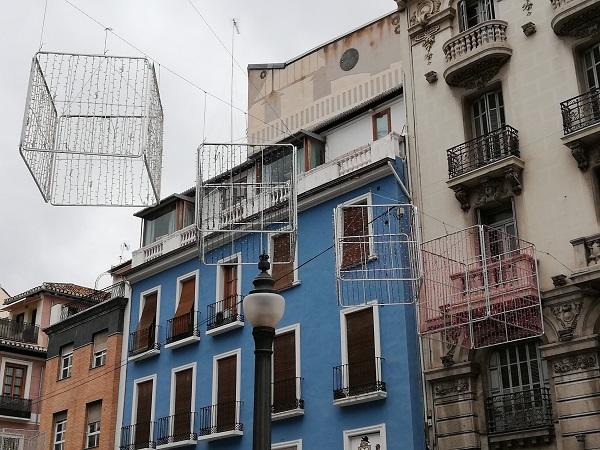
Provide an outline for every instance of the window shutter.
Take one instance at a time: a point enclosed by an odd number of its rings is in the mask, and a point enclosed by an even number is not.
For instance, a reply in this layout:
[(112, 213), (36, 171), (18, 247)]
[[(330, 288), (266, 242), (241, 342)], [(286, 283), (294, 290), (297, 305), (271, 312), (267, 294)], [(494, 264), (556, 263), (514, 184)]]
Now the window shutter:
[(292, 285), (294, 281), (294, 264), (291, 255), (291, 251), (290, 234), (283, 234), (274, 237), (272, 242), (273, 248), (273, 255), (272, 276), (275, 281), (275, 289), (283, 289)]
[(94, 347), (93, 349), (94, 353), (107, 349), (107, 344), (108, 332), (109, 331), (105, 330), (95, 334), (93, 340), (94, 338)]
[(86, 407), (87, 413), (87, 424), (98, 422), (100, 422), (101, 419), (102, 401), (95, 401), (97, 402), (88, 403)]
[(145, 297), (144, 305), (142, 313), (140, 320), (138, 324), (137, 330), (147, 329), (155, 325), (156, 320), (157, 298), (157, 293), (155, 292)]
[(358, 393), (362, 390), (371, 388), (375, 384), (376, 378), (376, 369), (374, 337), (373, 310), (372, 307), (355, 312), (346, 315), (348, 368), (349, 385), (350, 393)]
[(173, 433), (176, 438), (181, 437), (189, 436), (190, 432), (192, 405), (192, 381), (193, 369), (191, 368), (181, 371), (175, 373), (175, 402), (173, 426), (174, 428)]
[(460, 33), (468, 29), (467, 13), (466, 4), (466, 0), (460, 0), (457, 5), (458, 11), (459, 29)]
[(223, 278), (224, 308), (222, 309), (231, 311), (232, 314), (236, 314), (237, 308), (237, 281), (238, 277), (237, 270), (237, 265), (232, 264), (228, 264), (223, 266)]
[(218, 360), (217, 365), (217, 384), (217, 425), (218, 431), (225, 431), (234, 429), (236, 420), (236, 394), (237, 356), (232, 356)]
[(175, 313), (175, 317), (177, 317), (188, 314), (193, 311), (194, 307), (195, 293), (196, 278), (194, 277), (181, 282), (181, 288), (179, 302)]
[(366, 263), (369, 252), (368, 219), (367, 202), (362, 202), (355, 205), (365, 205), (363, 206), (352, 206), (343, 209), (343, 233), (344, 237), (342, 265), (345, 268), (362, 263)]
[(73, 353), (74, 345), (72, 344), (66, 344), (68, 345), (64, 345), (61, 349), (61, 356), (67, 355)]
[[(135, 444), (141, 444), (148, 443), (150, 439), (152, 404), (152, 399), (153, 381), (151, 380), (150, 380), (137, 384), (138, 393), (137, 402), (135, 436)], [(136, 447), (137, 448), (144, 448), (142, 447)]]
[(273, 369), (273, 404), (275, 412), (290, 410), (295, 408), (296, 396), (296, 375), (295, 332), (291, 331), (283, 334), (277, 335), (274, 340)]

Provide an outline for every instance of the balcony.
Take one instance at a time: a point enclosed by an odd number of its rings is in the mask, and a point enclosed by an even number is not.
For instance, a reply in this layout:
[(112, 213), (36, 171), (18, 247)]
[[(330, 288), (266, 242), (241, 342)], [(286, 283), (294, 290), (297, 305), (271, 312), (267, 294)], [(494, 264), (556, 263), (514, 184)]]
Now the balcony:
[(400, 143), (403, 138), (399, 135), (395, 133), (391, 133), (386, 136), (369, 144), (359, 147), (313, 169), (298, 176), (298, 195), (302, 194), (321, 185), (327, 181), (335, 180), (342, 176), (355, 172), (376, 162), (387, 159), (393, 160), (402, 155)]
[(151, 439), (154, 423), (152, 422), (146, 422), (122, 427), (121, 432), (121, 436), (119, 450), (133, 450), (150, 449), (155, 447), (155, 442)]
[(555, 33), (560, 36), (569, 36), (578, 38), (587, 37), (597, 32), (600, 24), (600, 1), (596, 0), (550, 0), (553, 10), (553, 17), (551, 25)]
[(244, 326), (244, 317), (242, 313), (242, 296), (233, 296), (224, 300), (208, 305), (207, 312), (206, 334), (213, 336), (221, 334)]
[(199, 341), (200, 337), (199, 325), (200, 321), (200, 314), (195, 311), (190, 311), (189, 313), (172, 318), (167, 321), (167, 334), (165, 348), (178, 348)]
[(492, 448), (501, 448), (501, 443), (508, 441), (520, 441), (525, 443), (528, 437), (536, 439), (538, 443), (544, 440), (548, 442), (553, 433), (553, 428), (551, 402), (549, 388), (543, 387), (537, 387), (511, 393), (494, 395), (485, 399), (489, 439)]
[(380, 357), (375, 357), (373, 361), (369, 360), (363, 362), (340, 365), (333, 368), (333, 405), (346, 406), (383, 399), (387, 397), (386, 383), (383, 381), (382, 372), (382, 363), (384, 359)]
[(196, 428), (197, 422), (197, 414), (194, 412), (185, 412), (158, 419), (155, 423), (155, 440), (156, 448), (176, 448), (196, 444), (198, 437), (198, 433)]
[(190, 244), (196, 242), (197, 234), (196, 225), (193, 224), (164, 237), (151, 244), (134, 251), (132, 254), (132, 268), (159, 257), (172, 251)]
[(562, 102), (560, 105), (563, 124), (564, 137), (562, 138), (563, 144), (570, 148), (573, 156), (576, 160), (579, 168), (585, 171), (589, 165), (589, 152), (590, 148), (595, 146), (600, 140), (600, 90), (596, 89), (595, 89)]
[(291, 379), (277, 381), (272, 383), (272, 393), (273, 397), (272, 412), (272, 421), (280, 420), (292, 417), (299, 416), (304, 414), (304, 400), (300, 398), (302, 379), (301, 377), (289, 378)]
[(161, 326), (153, 326), (138, 330), (129, 334), (128, 355), (130, 360), (142, 360), (156, 355), (160, 352), (159, 331)]
[(0, 339), (32, 344), (38, 344), (39, 326), (9, 319), (2, 318), (0, 321)]
[(209, 441), (239, 436), (243, 436), (243, 425), (240, 421), (240, 415), (242, 402), (238, 401), (231, 401), (205, 407), (201, 409), (199, 415), (200, 423), (199, 427), (198, 440)]
[(512, 55), (512, 50), (507, 40), (507, 22), (500, 20), (487, 20), (455, 36), (446, 42), (443, 47), (446, 63), (446, 68), (444, 72), (444, 77), (448, 85), (470, 89), (480, 87), (492, 79)]
[(16, 418), (29, 420), (31, 418), (32, 404), (32, 400), (18, 397), (14, 397), (9, 395), (0, 395), (0, 416)]
[(517, 195), (521, 193), (520, 173), (524, 166), (524, 162), (520, 158), (518, 131), (507, 124), (496, 130), (451, 148), (447, 150), (448, 170), (449, 176), (448, 187), (454, 190), (463, 210), (468, 210), (471, 206), (470, 197), (475, 197), (477, 207), (500, 200), (501, 196)]

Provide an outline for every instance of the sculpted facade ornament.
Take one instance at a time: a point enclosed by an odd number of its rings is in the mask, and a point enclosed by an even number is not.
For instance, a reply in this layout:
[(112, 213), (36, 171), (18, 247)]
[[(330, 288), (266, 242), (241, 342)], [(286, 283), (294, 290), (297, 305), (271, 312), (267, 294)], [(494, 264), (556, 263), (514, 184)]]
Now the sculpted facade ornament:
[(553, 369), (556, 374), (564, 374), (572, 372), (579, 370), (584, 370), (594, 368), (597, 366), (597, 359), (595, 354), (585, 354), (583, 355), (578, 355), (565, 358), (558, 360), (553, 363)]
[(417, 34), (413, 40), (415, 44), (421, 42), (426, 52), (425, 59), (428, 65), (431, 64), (431, 60), (433, 55), (431, 51), (432, 47), (435, 42), (435, 35), (440, 29), (440, 25), (431, 27)]
[(459, 394), (465, 392), (469, 389), (469, 383), (468, 379), (459, 378), (454, 380), (446, 381), (435, 384), (434, 389), (435, 395), (439, 397), (449, 395)]
[(454, 189), (455, 198), (459, 201), (461, 208), (464, 211), (468, 211), (470, 208), (469, 196), (467, 192), (464, 188), (460, 187), (458, 187)]
[(568, 302), (570, 303), (565, 303), (552, 307), (551, 311), (557, 320), (561, 328), (558, 332), (559, 341), (568, 341), (573, 339), (575, 330), (582, 308), (582, 302)]
[(572, 155), (576, 161), (579, 169), (583, 171), (587, 170), (589, 166), (589, 161), (588, 157), (587, 152), (583, 144), (579, 141), (576, 141), (569, 144), (569, 147), (571, 150)]
[(533, 3), (530, 1), (532, 0), (524, 0), (524, 2), (522, 6), (522, 10), (526, 13), (527, 16), (530, 16), (532, 13)]
[(397, 5), (398, 11), (402, 12), (403, 11), (406, 9), (406, 5), (407, 1), (405, 0), (395, 0), (395, 1)]
[(393, 27), (394, 27), (394, 33), (396, 34), (400, 34), (401, 32), (401, 28), (400, 21), (401, 19), (399, 14), (393, 17), (391, 22)]
[(440, 11), (441, 5), (441, 0), (421, 0), (417, 2), (410, 18), (410, 26), (419, 25), (417, 24), (424, 25), (429, 21), (430, 17)]

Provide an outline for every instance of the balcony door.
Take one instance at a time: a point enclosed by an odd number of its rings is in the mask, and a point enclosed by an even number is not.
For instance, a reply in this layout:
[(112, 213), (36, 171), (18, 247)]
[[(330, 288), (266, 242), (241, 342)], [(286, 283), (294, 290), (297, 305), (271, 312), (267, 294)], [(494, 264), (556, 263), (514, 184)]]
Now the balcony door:
[(189, 368), (175, 373), (174, 413), (173, 422), (173, 441), (189, 440), (191, 435), (192, 415), (192, 394), (193, 372), (193, 368)]
[(298, 408), (297, 399), (297, 389), (296, 348), (296, 335), (294, 330), (277, 335), (274, 340), (273, 367), (273, 413), (292, 410)]
[(151, 441), (152, 423), (153, 386), (153, 380), (149, 380), (143, 382), (137, 383), (137, 396), (135, 434), (134, 449), (141, 449), (148, 448)]
[(479, 219), (479, 223), (488, 227), (485, 232), (486, 249), (488, 257), (498, 257), (503, 255), (507, 255), (518, 248), (516, 221), (512, 201), (510, 203), (502, 207), (490, 210), (478, 210)]
[(470, 150), (471, 157), (475, 159), (478, 167), (498, 159), (502, 156), (502, 149), (508, 148), (503, 141), (504, 137), (504, 133), (492, 133), (505, 126), (505, 118), (502, 92), (500, 89), (485, 93), (472, 101), (471, 110), (472, 129), (475, 139)]
[(583, 64), (586, 84), (589, 91), (600, 88), (600, 43), (590, 48), (583, 53)]
[(236, 412), (237, 404), (237, 355), (227, 357), (217, 360), (217, 412), (216, 416), (217, 422), (216, 427), (218, 432), (234, 430), (236, 425), (237, 411)]
[(462, 0), (458, 2), (459, 28), (461, 33), (481, 23), (495, 18), (493, 0)]
[(233, 262), (222, 266), (223, 274), (223, 304), (222, 308), (223, 318), (226, 322), (231, 317), (233, 321), (236, 315), (237, 316), (238, 290), (238, 270), (237, 261), (231, 261)]
[(376, 361), (374, 327), (373, 312), (373, 308), (367, 308), (355, 312), (346, 314), (347, 367), (348, 387), (349, 395), (357, 395), (374, 391), (376, 390), (377, 373)]
[(7, 363), (5, 366), (2, 395), (13, 398), (23, 398), (27, 371), (27, 366)]

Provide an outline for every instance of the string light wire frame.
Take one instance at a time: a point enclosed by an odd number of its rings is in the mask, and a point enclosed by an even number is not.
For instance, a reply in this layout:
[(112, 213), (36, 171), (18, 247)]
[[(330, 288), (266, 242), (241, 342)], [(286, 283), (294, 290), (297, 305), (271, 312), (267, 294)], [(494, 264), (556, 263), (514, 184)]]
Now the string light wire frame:
[(417, 208), (410, 204), (373, 204), (366, 199), (357, 203), (337, 205), (334, 211), (335, 259), (338, 304), (342, 307), (350, 307), (368, 304), (392, 305), (405, 304), (414, 304), (422, 271), (420, 256), (420, 231)]
[(156, 204), (160, 198), (160, 189), (163, 142), (163, 114), (158, 85), (153, 64), (147, 58), (42, 52), (38, 52), (33, 56), (20, 144), (20, 153), (46, 202), (59, 206), (146, 206)]
[(543, 335), (543, 318), (534, 245), (498, 229), (482, 225), (478, 225), (426, 242), (422, 244), (423, 278), (419, 294), (419, 331), (421, 335), (450, 345), (476, 349), (537, 337)]
[(272, 264), (288, 264), (294, 261), (297, 230), (297, 194), (296, 147), (290, 144), (277, 144), (265, 145), (237, 143), (203, 143), (198, 149), (196, 219), (199, 235), (199, 252), (202, 262), (211, 265), (218, 264), (234, 255), (238, 255), (235, 264), (255, 264), (260, 254), (267, 252), (276, 236), (290, 236), (283, 245), (289, 245), (289, 251), (283, 251), (281, 241), (277, 244), (280, 254)]

